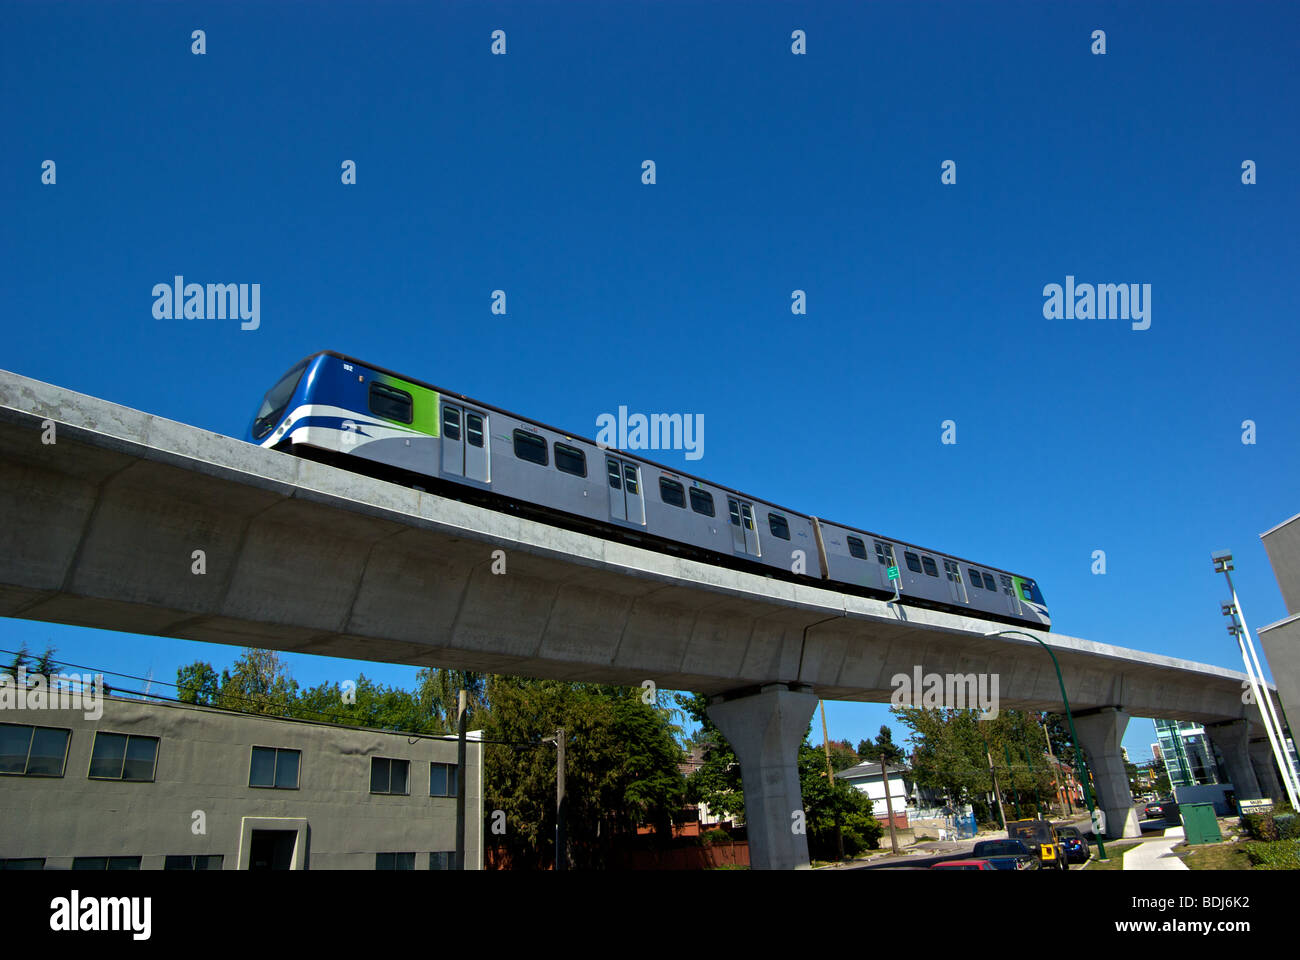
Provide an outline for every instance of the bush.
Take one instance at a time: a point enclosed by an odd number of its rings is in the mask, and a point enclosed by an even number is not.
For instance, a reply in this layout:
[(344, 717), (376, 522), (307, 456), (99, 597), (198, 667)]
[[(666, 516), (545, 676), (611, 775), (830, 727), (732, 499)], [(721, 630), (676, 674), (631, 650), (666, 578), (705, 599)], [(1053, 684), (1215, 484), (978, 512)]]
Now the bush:
[(703, 834), (701, 839), (704, 845), (710, 845), (714, 843), (725, 842), (731, 842), (731, 836), (725, 830), (718, 828), (714, 828)]
[(1244, 817), (1246, 831), (1253, 841), (1272, 842), (1279, 840), (1279, 831), (1274, 814), (1270, 813), (1249, 814)]
[(1293, 814), (1274, 814), (1273, 820), (1277, 833), (1277, 840), (1287, 840), (1300, 839), (1300, 818)]
[(1300, 841), (1292, 840), (1272, 842), (1249, 842), (1243, 846), (1253, 865), (1259, 869), (1272, 870), (1300, 870)]

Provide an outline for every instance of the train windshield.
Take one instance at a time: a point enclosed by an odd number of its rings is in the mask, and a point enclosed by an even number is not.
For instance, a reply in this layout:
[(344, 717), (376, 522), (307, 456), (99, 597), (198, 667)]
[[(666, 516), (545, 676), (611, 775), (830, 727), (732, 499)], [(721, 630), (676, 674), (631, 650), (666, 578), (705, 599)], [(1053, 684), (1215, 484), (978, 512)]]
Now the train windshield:
[(253, 438), (260, 440), (268, 434), (283, 414), (303, 372), (309, 362), (305, 358), (283, 376), (266, 394), (253, 424)]
[(1045, 601), (1035, 582), (1031, 580), (1026, 580), (1022, 582), (1022, 592), (1025, 599), (1040, 605), (1045, 605)]

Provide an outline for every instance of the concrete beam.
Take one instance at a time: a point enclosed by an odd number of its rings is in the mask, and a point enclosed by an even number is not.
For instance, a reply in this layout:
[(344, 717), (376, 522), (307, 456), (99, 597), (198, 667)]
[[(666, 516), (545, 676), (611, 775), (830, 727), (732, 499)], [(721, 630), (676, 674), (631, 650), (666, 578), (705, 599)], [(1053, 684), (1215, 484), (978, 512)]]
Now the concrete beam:
[(1261, 792), (1264, 796), (1277, 801), (1286, 801), (1287, 796), (1279, 775), (1271, 744), (1267, 738), (1249, 741), (1249, 753), (1251, 765)]
[(706, 709), (709, 716), (729, 742), (740, 763), (745, 802), (745, 819), (752, 869), (803, 869), (810, 866), (797, 757), (818, 699), (806, 686), (771, 684), (756, 692), (731, 699), (715, 698)]
[[(895, 674), (998, 674), (1001, 709), (1063, 709), (1051, 660), (1033, 641), (996, 635), (999, 625), (974, 618), (893, 605), (831, 590), (703, 564), (537, 523), (303, 460), (0, 371), (0, 615), (148, 634), (361, 659), (632, 685), (652, 679), (658, 687), (712, 693), (773, 683), (802, 683), (822, 698), (888, 702)], [(1033, 632), (1057, 653), (1075, 710), (1117, 703), (1142, 716), (1213, 721), (1249, 717), (1240, 695), (1242, 675), (1225, 669), (1056, 634)], [(507, 574), (491, 573), (492, 551), (506, 550)], [(56, 444), (42, 443), (46, 419), (56, 424)], [(206, 573), (194, 574), (195, 550), (204, 550)]]
[(1133, 805), (1127, 772), (1124, 765), (1121, 744), (1129, 717), (1128, 713), (1112, 706), (1074, 715), (1074, 725), (1087, 760), (1097, 794), (1097, 805), (1105, 814), (1105, 834), (1108, 839), (1141, 836), (1141, 831)]

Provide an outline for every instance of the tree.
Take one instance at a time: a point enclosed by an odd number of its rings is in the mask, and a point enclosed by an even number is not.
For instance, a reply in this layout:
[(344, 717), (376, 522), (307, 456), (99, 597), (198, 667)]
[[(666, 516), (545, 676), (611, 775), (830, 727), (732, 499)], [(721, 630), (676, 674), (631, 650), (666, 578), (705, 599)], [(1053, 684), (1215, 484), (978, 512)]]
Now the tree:
[(17, 679), (19, 671), (30, 666), (31, 662), (27, 646), (24, 642), (9, 665), (4, 668), (3, 672)]
[(810, 745), (806, 737), (799, 750), (798, 761), (803, 812), (810, 857), (819, 860), (837, 859), (839, 854), (836, 832), (837, 826), (843, 839), (845, 854), (851, 856), (865, 849), (878, 847), (883, 828), (872, 814), (872, 802), (868, 796), (841, 779), (826, 777), (824, 751)]
[(487, 675), (468, 671), (427, 668), (418, 671), (416, 697), (423, 711), (435, 718), (439, 727), (449, 733), (457, 731), (459, 691), (465, 688), (467, 695), (467, 730), (479, 721), (487, 707)]
[(707, 804), (709, 811), (717, 815), (744, 818), (744, 796), (740, 765), (734, 751), (707, 714), (707, 697), (700, 694), (678, 694), (676, 699), (685, 714), (699, 725), (694, 739), (696, 743), (705, 745), (702, 764), (687, 777), (687, 803)]
[(178, 699), (183, 702), (206, 706), (215, 706), (218, 702), (220, 694), (220, 680), (214, 668), (206, 662), (196, 661), (189, 665), (178, 669), (177, 674)]
[(247, 713), (286, 716), (291, 714), (291, 706), (297, 695), (298, 685), (291, 677), (287, 668), (276, 651), (247, 647), (234, 664), (233, 671), (223, 670), (217, 705)]
[(640, 689), (511, 677), (490, 676), (485, 692), (491, 707), (484, 724), (487, 739), (507, 742), (489, 744), (485, 751), (485, 785), (489, 807), (505, 812), (507, 830), (499, 842), (515, 867), (543, 867), (554, 861), (556, 752), (550, 738), (563, 726), (566, 740), (566, 828), (572, 862), (577, 867), (607, 866), (619, 842), (634, 836), (639, 823), (667, 825), (683, 801), (685, 782), (678, 767), (683, 758), (669, 710), (642, 703)]

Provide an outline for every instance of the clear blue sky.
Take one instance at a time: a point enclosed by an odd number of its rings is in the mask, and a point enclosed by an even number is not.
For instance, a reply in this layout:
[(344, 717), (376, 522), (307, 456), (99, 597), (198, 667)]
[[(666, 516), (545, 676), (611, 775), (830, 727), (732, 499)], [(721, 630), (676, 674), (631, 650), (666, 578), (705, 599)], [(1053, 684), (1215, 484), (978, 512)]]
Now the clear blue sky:
[[(1296, 405), (1298, 12), (1295, 4), (833, 3), (9, 4), (0, 36), (4, 326), (0, 367), (221, 433), (241, 436), (264, 390), (300, 356), (334, 348), (572, 430), (593, 434), (597, 415), (618, 410), (704, 414), (705, 451), (692, 470), (790, 506), (1036, 576), (1062, 634), (1240, 668), (1218, 608), (1226, 590), (1209, 563), (1212, 549), (1234, 549), (1243, 603), (1254, 628), (1286, 615), (1258, 534), (1300, 510)], [(11, 621), (0, 624), (0, 647), (54, 645), (67, 661), (165, 679), (197, 657), (227, 666), (236, 649)], [(261, 283), (261, 329), (245, 333), (231, 320), (154, 320), (151, 288), (179, 273), (194, 282)], [(1124, 320), (1044, 320), (1043, 285), (1078, 282), (1152, 284), (1151, 329), (1134, 332)], [(405, 684), (415, 669), (290, 656), (303, 684), (366, 675)], [(830, 736), (858, 741), (888, 718), (882, 707), (829, 704)], [(1125, 744), (1145, 758), (1152, 725), (1133, 722)], [(507, 31), (507, 55), (489, 54), (491, 31)], [(507, 291), (507, 316), (489, 313), (492, 290)], [(790, 314), (792, 290), (807, 291), (807, 316)], [(791, 55), (791, 31), (806, 30), (808, 55)], [(1090, 54), (1092, 30), (1106, 30), (1107, 55)], [(942, 161), (957, 161), (957, 184), (940, 184)], [(206, 30), (206, 55), (191, 54), (191, 30)], [(340, 184), (342, 161), (356, 161), (357, 185)], [(945, 419), (957, 421), (957, 444), (939, 443)], [(1258, 184), (1241, 184), (1242, 161), (1256, 161)], [(57, 162), (57, 184), (40, 184), (44, 160)], [(1257, 444), (1241, 443), (1244, 419), (1257, 422)], [(1093, 550), (1106, 551), (1107, 574), (1091, 573)], [(645, 159), (657, 163), (657, 184), (640, 183)]]

